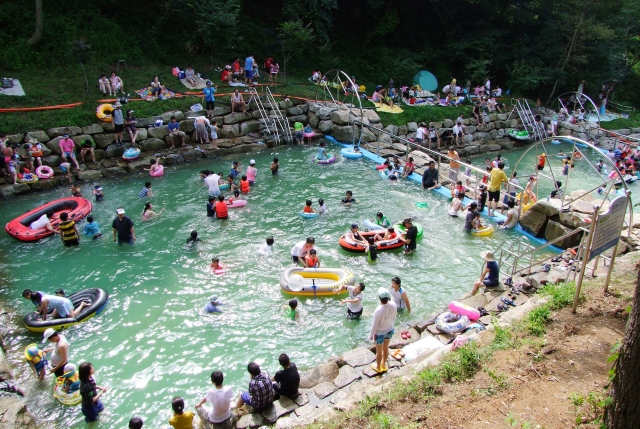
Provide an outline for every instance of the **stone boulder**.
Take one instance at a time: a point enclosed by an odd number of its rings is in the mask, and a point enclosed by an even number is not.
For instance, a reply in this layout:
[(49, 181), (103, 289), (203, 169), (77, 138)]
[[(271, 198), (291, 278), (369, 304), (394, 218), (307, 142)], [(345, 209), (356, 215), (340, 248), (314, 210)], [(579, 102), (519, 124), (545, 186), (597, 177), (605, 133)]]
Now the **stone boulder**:
[(48, 136), (51, 138), (59, 137), (67, 134), (71, 136), (82, 134), (83, 130), (79, 127), (74, 126), (70, 127), (60, 127), (48, 129), (47, 132)]
[(562, 201), (558, 199), (551, 199), (549, 200), (542, 200), (538, 201), (531, 206), (530, 210), (532, 210), (543, 214), (548, 217), (556, 216), (560, 213), (562, 206)]
[(363, 366), (369, 364), (375, 360), (375, 354), (368, 349), (363, 347), (359, 347), (347, 352), (340, 357), (337, 362), (339, 366), (349, 365), (353, 367)]
[(97, 148), (103, 149), (105, 148), (114, 142), (115, 142), (115, 134), (93, 134), (92, 137), (95, 143)]
[(304, 114), (304, 112), (302, 108), (298, 106), (296, 106), (286, 109), (288, 115), (291, 116), (296, 116)]
[(141, 151), (146, 152), (155, 151), (167, 148), (165, 141), (158, 138), (151, 138), (146, 140), (140, 141), (138, 144)]
[(537, 237), (542, 237), (544, 233), (548, 218), (543, 213), (533, 210), (529, 209), (521, 216), (519, 222), (523, 229), (527, 232)]
[(399, 130), (397, 126), (393, 125), (389, 125), (385, 127), (384, 130), (394, 135), (398, 135)]
[(125, 146), (124, 145), (118, 146), (114, 143), (115, 144), (111, 144), (106, 148), (105, 153), (108, 158), (119, 158), (123, 155), (125, 150)]
[(214, 116), (223, 116), (227, 114), (231, 113), (231, 107), (225, 106), (217, 106), (219, 107), (215, 107), (213, 113)]
[(345, 125), (349, 124), (351, 119), (351, 115), (349, 111), (344, 109), (339, 109), (341, 110), (336, 110), (330, 113), (330, 118), (335, 124), (340, 125)]
[(290, 100), (283, 100), (278, 103), (280, 107), (280, 109), (285, 109), (292, 108), (293, 106), (293, 102)]
[(236, 124), (240, 122), (246, 121), (252, 118), (251, 114), (245, 113), (234, 113), (236, 114), (231, 114), (224, 116), (224, 124)]
[[(149, 136), (148, 132), (152, 129), (156, 129), (154, 128), (150, 128), (149, 130), (146, 128), (137, 128), (138, 134), (136, 138), (136, 142), (143, 141), (141, 140), (145, 140), (150, 137)], [(131, 142), (131, 137), (127, 131), (125, 130), (123, 133), (123, 141), (126, 142)]]
[[(550, 242), (572, 231), (572, 229), (565, 226), (555, 221), (549, 220), (545, 233), (545, 239)], [(579, 245), (582, 237), (582, 233), (577, 233), (569, 237), (559, 241), (553, 244), (559, 247), (565, 249)]]
[(370, 123), (380, 123), (380, 119), (378, 114), (377, 113), (374, 109), (366, 109), (368, 110), (364, 110), (363, 114), (365, 118), (369, 120)]
[(61, 155), (62, 153), (59, 144), (63, 137), (56, 137), (46, 143), (46, 147), (50, 150), (55, 154), (57, 155)]
[(409, 133), (416, 132), (418, 127), (416, 122), (410, 122), (408, 123), (407, 124), (407, 132)]
[(240, 124), (235, 123), (237, 124), (229, 125), (224, 125), (219, 129), (218, 133), (218, 137), (221, 138), (234, 138), (239, 136), (240, 134)]
[(46, 190), (51, 189), (54, 187), (54, 181), (50, 179), (40, 179), (39, 181), (30, 185), (32, 191), (42, 191)]
[(50, 155), (49, 156), (45, 156), (42, 160), (44, 165), (51, 167), (57, 167), (60, 163), (60, 156), (56, 155)]
[[(180, 130), (186, 133), (190, 133), (194, 131), (195, 130), (194, 121), (193, 119), (186, 119), (184, 120), (179, 122), (179, 126)], [(218, 125), (220, 125), (220, 122), (218, 122)]]
[(331, 120), (321, 120), (323, 121), (319, 121), (318, 126), (321, 131), (325, 134), (331, 134), (334, 124)]
[(581, 227), (589, 229), (590, 225), (590, 222), (587, 222), (586, 219), (590, 219), (591, 216), (577, 212), (567, 212), (565, 213), (560, 213), (559, 216), (560, 223), (571, 228), (576, 228)]
[(180, 154), (172, 154), (165, 156), (166, 165), (177, 165), (185, 162), (185, 161), (184, 157)]
[(398, 135), (401, 136), (405, 136), (409, 133), (408, 132), (407, 126), (403, 125), (403, 126), (398, 127)]
[(90, 134), (88, 135), (103, 133), (104, 131), (103, 127), (99, 124), (95, 123), (97, 124), (92, 124), (88, 126), (83, 127), (82, 129), (82, 133), (85, 134)]
[(240, 125), (240, 132), (245, 135), (251, 133), (258, 133), (260, 129), (260, 124), (258, 120), (247, 120), (249, 121), (242, 122)]
[(587, 214), (593, 214), (594, 210), (593, 205), (594, 207), (594, 202), (589, 202), (582, 200), (576, 200), (570, 204), (571, 209), (574, 211)]
[(454, 125), (454, 121), (450, 119), (445, 119), (443, 122), (443, 126), (446, 128), (452, 128)]
[(51, 139), (50, 138), (44, 131), (32, 131), (34, 132), (29, 132), (25, 134), (24, 140), (25, 142), (32, 138), (34, 138), (38, 140), (38, 142), (43, 143), (47, 142)]
[[(148, 138), (153, 138), (163, 140), (167, 137), (169, 133), (168, 128), (167, 126), (161, 126), (163, 127), (153, 128), (149, 128), (147, 132)], [(141, 140), (146, 139), (142, 137), (144, 136), (139, 136)]]
[(361, 378), (361, 376), (351, 365), (345, 365), (340, 368), (338, 376), (332, 381), (338, 388), (342, 388)]
[(330, 118), (331, 112), (332, 112), (338, 109), (334, 107), (322, 107), (316, 112), (315, 112), (318, 117), (322, 120), (329, 120)]
[(32, 414), (28, 411), (26, 406), (23, 401), (19, 398), (11, 396), (0, 397), (0, 427), (10, 429), (36, 429), (37, 427), (36, 421)]
[(568, 198), (571, 200), (582, 200), (588, 202), (592, 202), (594, 201), (594, 197), (589, 193), (588, 194), (586, 190), (575, 190), (577, 191), (573, 191), (568, 194)]
[(492, 137), (490, 133), (482, 132), (475, 132), (474, 134), (473, 132), (473, 137), (474, 141), (487, 141), (491, 140)]
[(82, 171), (77, 175), (77, 179), (80, 181), (90, 181), (99, 179), (103, 177), (102, 172), (99, 170), (84, 170), (86, 171)]
[(113, 166), (115, 167), (109, 167), (104, 169), (103, 172), (103, 176), (107, 178), (115, 177), (120, 176), (126, 175), (127, 173), (126, 169), (123, 167), (117, 166)]
[(322, 399), (330, 395), (339, 389), (333, 382), (322, 382), (314, 387), (314, 393), (318, 399)]
[(351, 143), (354, 138), (354, 130), (352, 126), (337, 126), (337, 125), (333, 127), (331, 134), (334, 138), (340, 142), (347, 143)]
[[(309, 118), (309, 122), (311, 127), (315, 129), (318, 128), (318, 127), (320, 120), (317, 116), (313, 115), (315, 116)], [(329, 122), (331, 122), (330, 120)]]
[(302, 114), (304, 115), (292, 116), (288, 117), (287, 119), (290, 125), (294, 125), (297, 122), (299, 122), (305, 125), (308, 119), (306, 115)]
[(12, 144), (18, 144), (23, 142), (25, 136), (22, 134), (14, 134), (12, 135), (7, 135), (7, 137), (8, 141)]

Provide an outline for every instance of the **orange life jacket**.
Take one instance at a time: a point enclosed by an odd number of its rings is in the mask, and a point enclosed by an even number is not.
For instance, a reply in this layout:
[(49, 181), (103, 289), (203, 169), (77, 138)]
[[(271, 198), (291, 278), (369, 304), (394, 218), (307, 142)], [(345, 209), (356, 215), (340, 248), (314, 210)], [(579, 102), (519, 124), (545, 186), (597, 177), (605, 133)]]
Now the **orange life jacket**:
[(30, 148), (31, 156), (38, 157), (43, 156), (41, 149), (39, 149), (37, 145), (31, 145)]
[(249, 181), (247, 179), (246, 181), (242, 180), (240, 182), (241, 192), (244, 193), (249, 193), (250, 189)]
[(316, 257), (314, 257), (310, 255), (306, 255), (305, 258), (306, 263), (311, 267), (316, 267), (314, 266), (318, 263), (318, 259), (316, 255)]
[(228, 217), (228, 211), (226, 202), (222, 201), (222, 202), (218, 201), (215, 203), (216, 215), (219, 218), (224, 218)]

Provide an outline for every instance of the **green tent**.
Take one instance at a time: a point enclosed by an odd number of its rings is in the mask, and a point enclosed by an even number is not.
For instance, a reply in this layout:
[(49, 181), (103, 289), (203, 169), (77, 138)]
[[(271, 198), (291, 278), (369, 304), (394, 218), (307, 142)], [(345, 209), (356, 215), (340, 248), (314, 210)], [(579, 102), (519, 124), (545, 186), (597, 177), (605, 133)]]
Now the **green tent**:
[(414, 78), (414, 84), (420, 85), (422, 89), (432, 92), (438, 89), (438, 83), (436, 77), (431, 73), (425, 70), (424, 70), (417, 73)]

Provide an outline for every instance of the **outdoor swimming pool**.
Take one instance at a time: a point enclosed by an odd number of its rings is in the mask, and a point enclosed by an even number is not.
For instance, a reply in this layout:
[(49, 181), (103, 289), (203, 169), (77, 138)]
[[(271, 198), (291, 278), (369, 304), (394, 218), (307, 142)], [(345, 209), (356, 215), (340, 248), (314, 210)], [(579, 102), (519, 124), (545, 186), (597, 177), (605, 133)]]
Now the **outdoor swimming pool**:
[[(337, 163), (319, 166), (311, 162), (318, 148), (281, 148), (256, 154), (208, 160), (166, 169), (164, 177), (152, 180), (154, 210), (167, 209), (160, 218), (144, 223), (139, 220), (145, 201), (137, 196), (148, 176), (140, 175), (99, 183), (104, 187), (105, 201), (94, 204), (93, 217), (101, 224), (105, 238), (94, 241), (83, 240), (79, 248), (67, 249), (54, 237), (34, 243), (22, 243), (5, 234), (0, 235), (0, 274), (4, 280), (0, 293), (24, 315), (34, 307), (19, 295), (25, 287), (50, 292), (60, 288), (70, 292), (90, 287), (102, 287), (110, 293), (110, 303), (99, 316), (63, 332), (70, 343), (70, 363), (93, 362), (97, 383), (111, 388), (102, 398), (105, 405), (98, 427), (125, 427), (131, 417), (140, 415), (149, 427), (167, 426), (172, 396), (181, 395), (191, 411), (210, 386), (210, 372), (221, 369), (235, 396), (248, 386), (247, 363), (254, 360), (273, 375), (278, 368), (278, 355), (286, 351), (301, 370), (360, 345), (369, 345), (367, 338), (376, 301), (375, 289), (389, 286), (392, 276), (399, 276), (408, 292), (414, 312), (398, 316), (398, 323), (424, 317), (470, 290), (481, 271), (480, 251), (493, 249), (504, 240), (513, 240), (521, 235), (515, 231), (497, 231), (483, 238), (463, 233), (463, 220), (448, 217), (449, 200), (440, 194), (423, 192), (415, 181), (393, 182), (381, 180), (371, 161), (342, 159), (339, 146), (330, 144), (328, 152), (337, 154)], [(289, 253), (295, 242), (314, 235), (322, 266), (349, 268), (366, 286), (363, 319), (358, 322), (345, 320), (346, 308), (333, 299), (301, 300), (301, 323), (286, 323), (281, 306), (287, 302), (278, 285), (279, 274), (291, 265)], [(338, 246), (338, 238), (353, 223), (372, 217), (380, 210), (393, 222), (412, 215), (426, 229), (415, 254), (406, 256), (400, 251), (380, 253), (377, 262), (369, 262), (365, 256), (347, 253)], [(28, 408), (46, 428), (80, 428), (86, 426), (79, 407), (63, 407), (52, 395), (53, 377), (38, 385), (22, 359), (24, 347), (42, 337), (25, 330), (5, 340), (27, 396)], [(245, 168), (251, 158), (257, 160), (258, 176), (244, 209), (231, 209), (228, 222), (206, 218), (207, 193), (197, 173), (206, 167), (227, 174), (232, 160), (240, 160)], [(69, 195), (62, 187), (56, 191), (3, 200), (0, 220), (4, 223), (45, 202)], [(119, 247), (110, 238), (115, 208), (122, 205), (136, 224), (136, 245)], [(325, 200), (330, 214), (316, 219), (302, 219), (298, 214), (307, 198)], [(212, 294), (217, 294), (225, 304), (223, 314), (205, 315), (201, 309)], [(269, 234), (275, 236), (277, 255), (266, 259), (255, 252)], [(212, 257), (218, 257), (230, 269), (220, 277), (209, 270)], [(193, 228), (207, 241), (191, 249), (184, 242)], [(339, 204), (346, 190), (352, 190), (358, 204), (346, 209)], [(280, 158), (280, 175), (273, 178), (267, 168), (275, 155)], [(93, 182), (82, 186), (83, 194), (90, 199)], [(416, 201), (428, 201), (428, 208), (416, 209)]]

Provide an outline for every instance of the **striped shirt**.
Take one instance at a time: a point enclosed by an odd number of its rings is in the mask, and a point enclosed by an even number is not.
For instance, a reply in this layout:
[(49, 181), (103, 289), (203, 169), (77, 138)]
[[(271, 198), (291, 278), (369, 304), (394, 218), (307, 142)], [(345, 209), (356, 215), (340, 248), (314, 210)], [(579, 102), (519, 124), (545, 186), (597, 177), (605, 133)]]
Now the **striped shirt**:
[(76, 234), (74, 226), (75, 226), (75, 222), (72, 220), (68, 220), (60, 223), (59, 226), (60, 231), (62, 232), (64, 241), (68, 241), (73, 240), (78, 238), (77, 234)]

